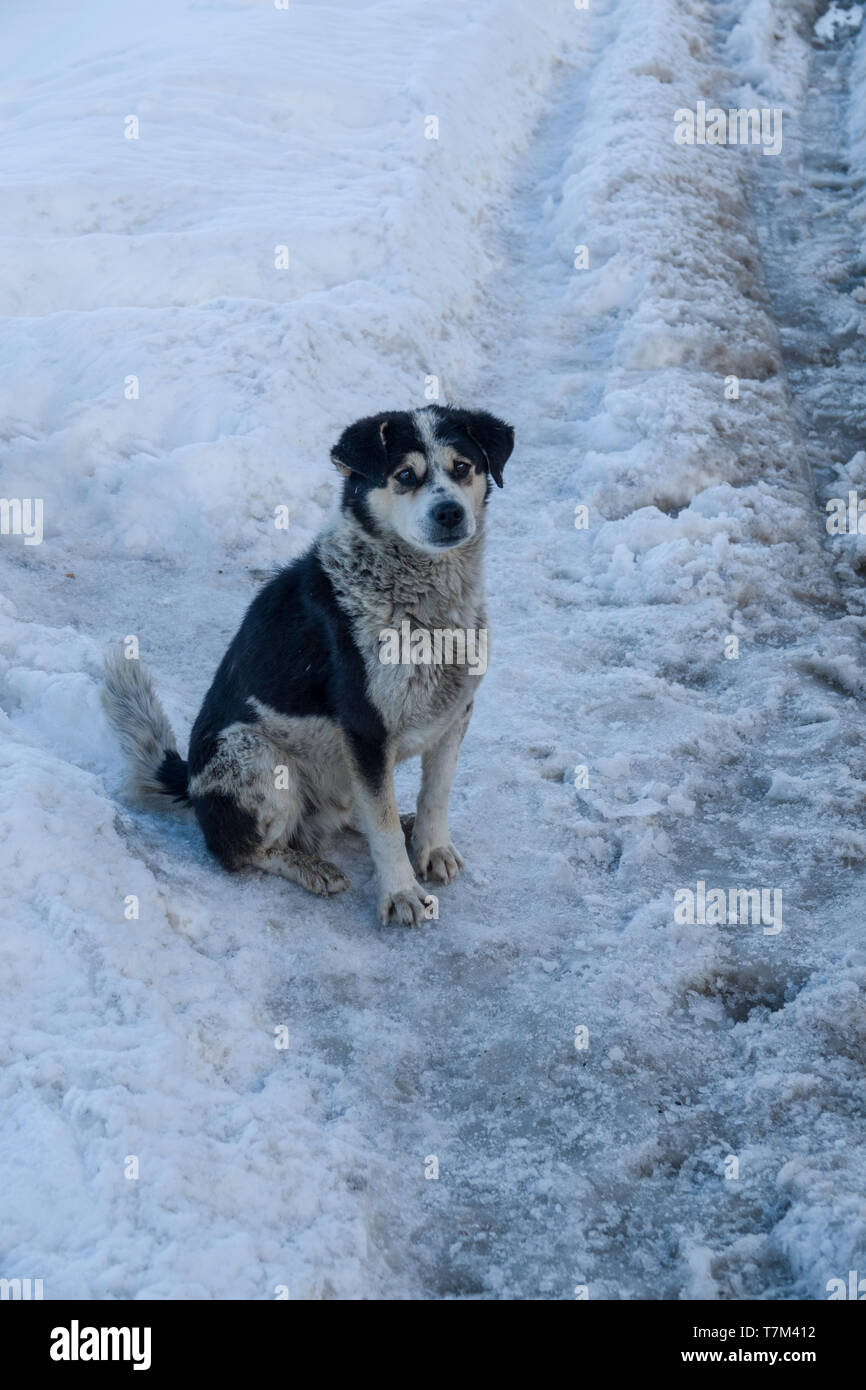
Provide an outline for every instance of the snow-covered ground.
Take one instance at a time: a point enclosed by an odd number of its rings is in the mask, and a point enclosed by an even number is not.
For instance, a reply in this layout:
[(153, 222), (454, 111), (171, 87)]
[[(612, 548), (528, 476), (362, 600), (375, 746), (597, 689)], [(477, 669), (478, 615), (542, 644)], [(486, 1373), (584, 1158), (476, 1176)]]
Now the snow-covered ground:
[[(4, 18), (0, 89), (4, 216), (0, 252), (0, 493), (44, 500), (44, 541), (0, 534), (0, 852), (3, 864), (0, 1276), (44, 1279), (45, 1297), (290, 1298), (574, 1298), (825, 1298), (828, 1279), (866, 1268), (866, 945), (866, 677), (862, 657), (866, 539), (826, 532), (825, 500), (866, 488), (864, 346), (866, 239), (866, 29), (860, 7), (803, 0), (589, 0), (490, 0), (209, 3), (18, 2)], [(375, 925), (371, 866), (359, 841), (334, 849), (354, 888), (320, 901), (277, 879), (221, 874), (184, 815), (147, 815), (126, 798), (120, 753), (99, 709), (100, 656), (108, 643), (136, 634), (182, 742), (227, 641), (265, 572), (308, 546), (337, 496), (327, 452), (342, 427), (361, 413), (424, 403), (433, 376), (443, 397), (496, 409), (515, 424), (518, 445), (490, 511), (491, 660), (458, 770), (451, 823), (468, 868), (440, 897), (440, 923), (415, 934)], [(782, 109), (783, 150), (675, 143), (673, 113), (701, 102)], [(698, 887), (764, 890), (781, 915), (738, 925), (683, 921), (677, 904)], [(408, 809), (418, 771), (402, 769), (399, 800)]]

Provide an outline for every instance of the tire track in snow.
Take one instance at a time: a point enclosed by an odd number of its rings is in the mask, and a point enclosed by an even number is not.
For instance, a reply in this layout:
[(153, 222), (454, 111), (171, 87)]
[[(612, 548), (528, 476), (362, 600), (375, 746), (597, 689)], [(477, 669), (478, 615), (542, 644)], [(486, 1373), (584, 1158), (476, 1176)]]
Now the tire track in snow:
[[(780, 333), (781, 350), (792, 403), (814, 483), (816, 513), (825, 518), (825, 499), (841, 495), (847, 503), (849, 489), (862, 488), (866, 467), (866, 397), (863, 386), (866, 358), (863, 224), (866, 186), (866, 159), (851, 100), (851, 83), (861, 81), (866, 64), (866, 45), (855, 7), (844, 9), (831, 0), (807, 9), (799, 29), (786, 17), (802, 47), (802, 77), (794, 109), (787, 112), (788, 127), (781, 158), (769, 160), (754, 185), (758, 231), (767, 284)], [(849, 612), (862, 616), (864, 554), (856, 539), (825, 535), (825, 543)]]
[[(825, 1297), (826, 1281), (845, 1260), (862, 1262), (866, 1239), (863, 1208), (862, 1108), (856, 1096), (856, 1077), (866, 1057), (866, 980), (858, 925), (862, 917), (864, 780), (862, 699), (866, 683), (862, 654), (864, 550), (859, 537), (827, 535), (825, 501), (864, 486), (866, 411), (864, 407), (864, 183), (866, 179), (863, 116), (853, 96), (866, 73), (866, 50), (859, 7), (820, 1), (798, 5), (720, 5), (718, 48), (729, 68), (719, 105), (774, 105), (784, 110), (785, 132), (781, 156), (752, 162), (751, 190), (755, 231), (769, 302), (778, 327), (783, 376), (795, 433), (811, 484), (814, 525), (824, 549), (824, 568), (836, 591), (820, 622), (793, 657), (802, 674), (802, 695), (815, 701), (831, 735), (786, 750), (781, 725), (768, 751), (776, 768), (790, 767), (792, 750), (810, 781), (817, 872), (800, 889), (814, 921), (812, 979), (780, 1022), (798, 1101), (810, 1087), (824, 1090), (779, 1177), (778, 1188), (789, 1199), (778, 1215), (771, 1239), (785, 1252), (794, 1296)], [(792, 1041), (795, 1028), (813, 1031), (812, 1050)], [(827, 810), (838, 822), (828, 837)], [(849, 1140), (841, 1139), (846, 1123), (853, 1128)]]

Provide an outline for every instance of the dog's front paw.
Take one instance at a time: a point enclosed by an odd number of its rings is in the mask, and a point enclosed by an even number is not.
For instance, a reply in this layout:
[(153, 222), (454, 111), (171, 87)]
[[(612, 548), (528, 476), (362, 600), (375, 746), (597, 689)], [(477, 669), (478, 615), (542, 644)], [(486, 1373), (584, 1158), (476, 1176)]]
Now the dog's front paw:
[(420, 926), (423, 921), (438, 918), (438, 902), (435, 896), (427, 892), (417, 882), (406, 888), (383, 891), (378, 902), (379, 919), (386, 925), (390, 923), (412, 926)]
[(449, 842), (445, 846), (413, 848), (412, 861), (416, 873), (424, 880), (433, 880), (446, 884), (452, 882), (464, 867), (463, 861), (453, 844)]

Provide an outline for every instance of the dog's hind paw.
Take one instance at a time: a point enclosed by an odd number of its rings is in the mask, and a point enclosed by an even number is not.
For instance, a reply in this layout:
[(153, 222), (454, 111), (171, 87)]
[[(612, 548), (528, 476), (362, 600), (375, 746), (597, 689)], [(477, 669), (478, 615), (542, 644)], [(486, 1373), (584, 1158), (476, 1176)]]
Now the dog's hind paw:
[(350, 882), (337, 865), (291, 848), (275, 846), (251, 858), (249, 864), (292, 881), (312, 893), (324, 896), (336, 894), (348, 890)]
[(305, 880), (302, 885), (312, 892), (325, 896), (334, 895), (347, 890), (350, 886), (350, 882), (338, 866), (328, 861), (320, 860), (314, 860), (305, 871)]
[(426, 892), (419, 884), (415, 883), (411, 888), (382, 893), (378, 906), (379, 919), (386, 925), (391, 923), (417, 927), (424, 921), (438, 919), (438, 901), (435, 896)]
[(447, 884), (455, 879), (464, 866), (463, 860), (452, 843), (443, 846), (415, 851), (412, 855), (413, 866), (417, 874), (424, 880), (432, 880)]

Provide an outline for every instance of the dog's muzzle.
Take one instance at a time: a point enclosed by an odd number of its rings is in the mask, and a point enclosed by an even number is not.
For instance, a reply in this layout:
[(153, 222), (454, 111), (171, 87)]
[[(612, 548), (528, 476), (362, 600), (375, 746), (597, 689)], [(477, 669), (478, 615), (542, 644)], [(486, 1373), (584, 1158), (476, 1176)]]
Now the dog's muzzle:
[(469, 533), (466, 510), (459, 502), (449, 500), (438, 503), (429, 514), (429, 535), (430, 543), (443, 547), (454, 545), (466, 538)]

